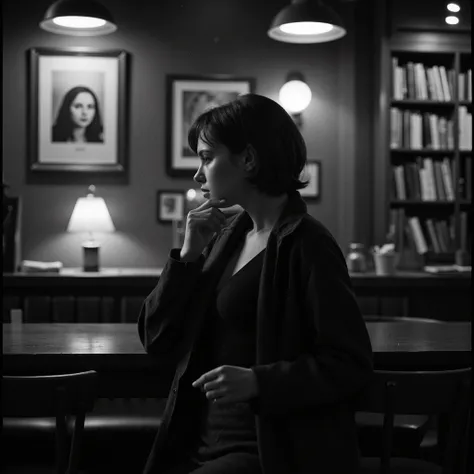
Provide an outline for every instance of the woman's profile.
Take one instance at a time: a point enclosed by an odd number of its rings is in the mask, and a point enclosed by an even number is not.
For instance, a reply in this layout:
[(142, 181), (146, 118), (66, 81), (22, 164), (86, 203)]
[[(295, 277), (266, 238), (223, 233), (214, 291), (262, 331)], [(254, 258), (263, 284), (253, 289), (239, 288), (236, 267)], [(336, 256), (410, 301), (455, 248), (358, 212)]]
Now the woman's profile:
[(54, 124), (52, 130), (52, 142), (80, 142), (103, 143), (103, 128), (97, 96), (90, 88), (83, 86), (76, 86), (68, 91), (64, 97), (61, 104)]

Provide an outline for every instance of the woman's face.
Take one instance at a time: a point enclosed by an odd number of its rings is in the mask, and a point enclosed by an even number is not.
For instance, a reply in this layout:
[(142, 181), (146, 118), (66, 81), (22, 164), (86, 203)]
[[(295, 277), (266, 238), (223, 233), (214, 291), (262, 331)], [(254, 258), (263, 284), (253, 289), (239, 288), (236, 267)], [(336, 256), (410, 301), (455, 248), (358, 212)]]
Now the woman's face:
[(85, 128), (90, 125), (94, 117), (95, 113), (95, 103), (94, 98), (91, 93), (87, 92), (80, 92), (73, 101), (70, 106), (71, 119), (74, 125), (78, 127)]
[(197, 153), (201, 161), (200, 165), (193, 179), (206, 191), (203, 195), (205, 199), (226, 199), (228, 205), (238, 204), (242, 195), (245, 191), (245, 174), (239, 164), (240, 157), (232, 154), (226, 146), (219, 144), (213, 146), (206, 144), (201, 138), (198, 140)]

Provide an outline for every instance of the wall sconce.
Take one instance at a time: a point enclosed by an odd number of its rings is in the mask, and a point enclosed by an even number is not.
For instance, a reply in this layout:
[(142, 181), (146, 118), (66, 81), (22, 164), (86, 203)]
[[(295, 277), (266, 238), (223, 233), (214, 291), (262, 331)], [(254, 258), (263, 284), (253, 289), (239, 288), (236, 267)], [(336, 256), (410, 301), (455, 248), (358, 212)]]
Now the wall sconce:
[(312, 97), (311, 89), (306, 83), (302, 74), (298, 72), (290, 72), (287, 77), (287, 81), (281, 88), (279, 94), (279, 101), (282, 106), (292, 117), (299, 128), (302, 126), (302, 118), (301, 113), (307, 108), (311, 101)]
[(93, 232), (114, 232), (115, 228), (107, 207), (103, 198), (94, 196), (95, 190), (95, 186), (91, 185), (88, 190), (87, 197), (78, 198), (69, 221), (67, 229), (68, 232), (89, 232), (89, 240), (83, 243), (83, 270), (87, 272), (95, 272), (99, 271), (99, 252), (100, 244), (94, 239)]
[(40, 24), (41, 28), (52, 33), (76, 36), (95, 36), (108, 34), (118, 30), (115, 22), (109, 10), (95, 0), (58, 0), (50, 6), (46, 12), (44, 17)]
[(275, 40), (290, 43), (297, 43), (304, 44), (328, 42), (341, 38), (346, 34), (346, 30), (341, 19), (335, 11), (327, 6), (320, 0), (292, 0), (291, 4), (281, 10), (274, 18), (268, 31), (268, 36)]

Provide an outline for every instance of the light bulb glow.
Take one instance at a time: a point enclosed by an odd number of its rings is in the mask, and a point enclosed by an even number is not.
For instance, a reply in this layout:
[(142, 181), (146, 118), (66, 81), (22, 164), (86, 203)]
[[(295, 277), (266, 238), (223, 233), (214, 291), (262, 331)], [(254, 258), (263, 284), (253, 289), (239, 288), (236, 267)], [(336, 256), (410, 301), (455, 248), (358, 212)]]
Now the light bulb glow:
[(445, 21), (446, 23), (451, 25), (455, 25), (459, 23), (459, 19), (455, 16), (449, 16), (445, 18)]
[(311, 90), (305, 82), (298, 80), (291, 80), (284, 84), (280, 90), (279, 95), (279, 101), (288, 113), (293, 114), (301, 113), (302, 111), (306, 109), (311, 101), (312, 95)]
[(187, 200), (191, 201), (195, 199), (197, 195), (197, 193), (195, 189), (190, 189), (186, 192), (186, 196)]
[(68, 28), (98, 28), (106, 24), (105, 20), (99, 18), (78, 16), (64, 16), (52, 19), (54, 23), (60, 26)]
[(327, 23), (317, 22), (296, 22), (292, 23), (287, 23), (280, 26), (280, 29), (283, 33), (295, 35), (315, 35), (327, 33), (333, 29), (333, 25)]
[(459, 12), (461, 8), (460, 7), (458, 4), (454, 3), (449, 3), (446, 8), (450, 11), (455, 13)]

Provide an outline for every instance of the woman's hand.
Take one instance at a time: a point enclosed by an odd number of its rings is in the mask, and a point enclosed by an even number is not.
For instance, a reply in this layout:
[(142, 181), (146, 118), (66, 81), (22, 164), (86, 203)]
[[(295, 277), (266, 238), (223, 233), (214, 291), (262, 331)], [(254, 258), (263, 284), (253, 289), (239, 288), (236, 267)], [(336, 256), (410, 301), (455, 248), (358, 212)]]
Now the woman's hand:
[(193, 387), (197, 387), (206, 393), (206, 397), (216, 403), (221, 404), (244, 402), (258, 395), (258, 386), (256, 376), (252, 369), (234, 366), (225, 365), (216, 368), (200, 376), (197, 380), (192, 383)]
[(206, 246), (210, 241), (215, 232), (218, 232), (226, 222), (226, 216), (217, 207), (225, 204), (225, 199), (210, 199), (188, 213), (187, 217), (185, 234), (183, 246), (181, 250), (180, 255), (182, 261), (192, 261), (197, 259), (201, 254)]

